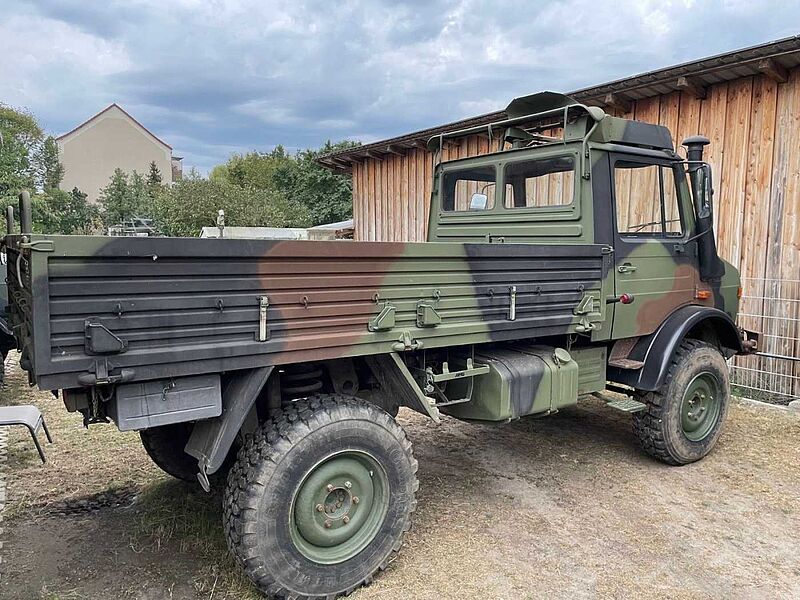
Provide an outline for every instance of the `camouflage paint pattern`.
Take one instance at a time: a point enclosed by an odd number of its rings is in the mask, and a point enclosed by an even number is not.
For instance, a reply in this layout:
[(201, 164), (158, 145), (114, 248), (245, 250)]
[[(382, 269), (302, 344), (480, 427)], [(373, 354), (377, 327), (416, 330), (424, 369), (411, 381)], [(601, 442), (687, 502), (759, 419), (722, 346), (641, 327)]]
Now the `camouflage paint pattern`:
[[(666, 128), (607, 116), (598, 110), (566, 123), (564, 141), (439, 164), (435, 176), (456, 169), (486, 165), (497, 167), (499, 196), (492, 210), (456, 213), (441, 211), (441, 198), (433, 194), (428, 243), (267, 241), (69, 236), (7, 236), (12, 325), (16, 327), (25, 365), (43, 390), (79, 387), (105, 371), (130, 381), (338, 358), (509, 341), (546, 342), (569, 334), (605, 349), (612, 340), (651, 334), (673, 311), (690, 303), (717, 307), (736, 318), (738, 273), (728, 264), (720, 281), (703, 282), (698, 274), (697, 245), (669, 237), (630, 242), (616, 233), (613, 159), (626, 156), (671, 165), (679, 161)], [(504, 209), (502, 167), (510, 161), (567, 155), (576, 159), (574, 202), (565, 206), (518, 209)], [(107, 354), (87, 354), (85, 320), (91, 316), (128, 344), (124, 351)], [(686, 240), (693, 232), (692, 202), (685, 182), (678, 193)], [(267, 297), (267, 340), (259, 341), (260, 298)], [(635, 302), (626, 306), (611, 301), (623, 293), (633, 293)], [(638, 267), (635, 273), (618, 272), (625, 262)]]
[[(53, 252), (24, 252), (20, 261), (24, 287), (11, 277), (11, 292), (26, 301), (14, 303), (13, 320), (29, 332), (22, 340), (32, 361), (39, 386), (48, 389), (79, 387), (78, 375), (93, 372), (97, 360), (105, 360), (113, 372), (132, 368), (135, 380), (389, 352), (409, 348), (433, 348), (553, 335), (574, 330), (584, 317), (573, 314), (573, 308), (587, 294), (592, 294), (599, 308), (603, 290), (603, 246), (582, 245), (375, 243), (119, 238), (33, 235), (32, 241), (53, 241)], [(128, 342), (125, 351), (106, 356), (90, 356), (85, 349), (85, 319), (96, 316), (108, 330)], [(259, 297), (269, 297), (267, 316), (268, 340), (259, 342)], [(416, 322), (419, 303), (431, 307), (442, 321), (431, 325)], [(394, 308), (394, 322), (369, 325), (387, 306)], [(510, 319), (511, 289), (516, 286), (516, 318)], [(11, 260), (16, 262), (15, 239), (8, 239)], [(587, 318), (601, 320), (599, 311)]]

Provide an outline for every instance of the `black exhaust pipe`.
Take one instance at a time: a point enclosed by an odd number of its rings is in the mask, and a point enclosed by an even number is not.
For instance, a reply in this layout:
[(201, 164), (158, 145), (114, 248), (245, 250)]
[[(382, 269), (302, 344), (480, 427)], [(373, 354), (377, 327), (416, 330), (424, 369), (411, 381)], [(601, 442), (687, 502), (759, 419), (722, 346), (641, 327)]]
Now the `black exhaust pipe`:
[(28, 191), (24, 191), (19, 194), (19, 204), (20, 220), (21, 234), (28, 234), (32, 233), (32, 207), (30, 194)]

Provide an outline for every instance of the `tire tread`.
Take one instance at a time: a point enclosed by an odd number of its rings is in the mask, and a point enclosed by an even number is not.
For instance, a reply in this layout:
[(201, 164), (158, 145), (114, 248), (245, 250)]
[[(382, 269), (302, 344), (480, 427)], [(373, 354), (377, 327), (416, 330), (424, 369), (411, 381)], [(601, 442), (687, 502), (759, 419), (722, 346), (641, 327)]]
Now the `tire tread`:
[[(223, 516), (225, 536), (230, 550), (245, 573), (261, 591), (272, 597), (302, 600), (332, 599), (338, 595), (348, 595), (359, 587), (370, 584), (376, 572), (384, 570), (390, 561), (401, 548), (405, 534), (411, 528), (411, 517), (416, 507), (415, 494), (419, 487), (417, 476), (418, 464), (413, 455), (411, 443), (402, 428), (382, 409), (364, 400), (341, 394), (317, 394), (306, 399), (298, 400), (283, 408), (263, 423), (255, 433), (246, 439), (228, 476), (228, 481), (223, 498)], [(410, 510), (405, 516), (401, 532), (391, 551), (372, 572), (365, 575), (360, 581), (335, 595), (301, 595), (282, 586), (267, 570), (257, 551), (257, 508), (261, 491), (280, 461), (296, 443), (313, 431), (315, 427), (342, 417), (364, 418), (365, 409), (369, 411), (372, 418), (383, 420), (383, 427), (397, 438), (408, 458), (412, 474)]]
[(695, 350), (703, 348), (717, 349), (708, 343), (694, 339), (684, 339), (674, 353), (664, 383), (658, 390), (639, 394), (639, 400), (647, 405), (646, 410), (633, 414), (633, 427), (634, 433), (644, 451), (652, 457), (667, 464), (675, 466), (685, 464), (671, 453), (664, 434), (663, 424), (665, 419), (665, 412), (668, 408), (668, 400), (667, 396), (669, 385), (681, 363)]

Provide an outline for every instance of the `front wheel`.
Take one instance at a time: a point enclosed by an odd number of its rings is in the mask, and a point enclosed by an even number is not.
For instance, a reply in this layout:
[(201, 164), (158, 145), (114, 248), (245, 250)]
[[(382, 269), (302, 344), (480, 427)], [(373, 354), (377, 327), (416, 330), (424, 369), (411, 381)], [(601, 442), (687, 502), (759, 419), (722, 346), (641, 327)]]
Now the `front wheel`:
[(283, 598), (330, 598), (350, 591), (370, 582), (375, 572), (385, 567), (391, 555), (400, 548), (415, 506), (417, 464), (405, 433), (385, 411), (365, 401), (343, 394), (319, 395), (292, 403), (268, 421), (244, 444), (229, 475), (223, 506), (225, 531), (229, 547), (248, 576), (266, 594)]
[(641, 399), (647, 406), (646, 410), (634, 414), (634, 431), (643, 449), (652, 456), (668, 464), (681, 465), (700, 460), (712, 450), (720, 436), (730, 400), (730, 386), (727, 365), (722, 355), (717, 348), (697, 340), (687, 339), (682, 342), (674, 356), (664, 384), (659, 390), (644, 394)]

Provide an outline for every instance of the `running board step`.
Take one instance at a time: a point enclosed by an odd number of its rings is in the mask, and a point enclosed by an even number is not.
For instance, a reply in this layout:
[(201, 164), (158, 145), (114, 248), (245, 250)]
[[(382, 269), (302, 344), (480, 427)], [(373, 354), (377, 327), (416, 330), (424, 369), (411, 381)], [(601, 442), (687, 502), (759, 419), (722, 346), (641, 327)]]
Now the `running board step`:
[(644, 366), (644, 362), (627, 358), (612, 358), (608, 360), (608, 365), (611, 366), (623, 369), (634, 370), (642, 368)]
[(449, 400), (441, 402), (436, 402), (434, 398), (430, 398), (431, 405), (438, 408), (441, 407), (470, 402), (471, 398), (465, 398), (461, 399)]
[(630, 398), (623, 398), (625, 399), (614, 400), (607, 402), (607, 407), (629, 413), (634, 413), (646, 410), (647, 406), (646, 404)]

